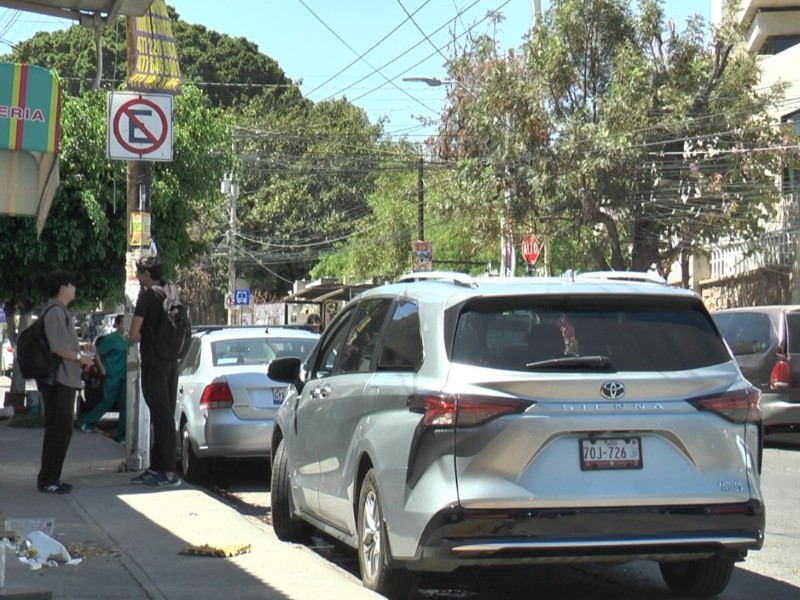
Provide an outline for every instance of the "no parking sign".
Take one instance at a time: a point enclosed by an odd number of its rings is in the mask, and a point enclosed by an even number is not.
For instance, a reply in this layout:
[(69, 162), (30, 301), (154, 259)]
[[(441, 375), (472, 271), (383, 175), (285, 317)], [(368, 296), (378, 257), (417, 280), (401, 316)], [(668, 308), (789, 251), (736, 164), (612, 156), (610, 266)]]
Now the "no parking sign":
[(131, 93), (127, 92), (114, 92), (108, 94), (108, 155), (110, 159), (135, 160), (172, 161), (172, 107), (173, 97), (169, 95)]

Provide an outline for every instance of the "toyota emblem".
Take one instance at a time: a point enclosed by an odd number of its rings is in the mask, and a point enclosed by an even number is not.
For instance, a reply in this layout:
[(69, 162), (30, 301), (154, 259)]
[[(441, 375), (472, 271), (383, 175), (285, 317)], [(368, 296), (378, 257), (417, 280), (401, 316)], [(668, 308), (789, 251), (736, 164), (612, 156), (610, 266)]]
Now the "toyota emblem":
[(621, 398), (625, 392), (625, 387), (621, 382), (615, 381), (607, 381), (601, 387), (601, 393), (602, 397), (610, 400)]

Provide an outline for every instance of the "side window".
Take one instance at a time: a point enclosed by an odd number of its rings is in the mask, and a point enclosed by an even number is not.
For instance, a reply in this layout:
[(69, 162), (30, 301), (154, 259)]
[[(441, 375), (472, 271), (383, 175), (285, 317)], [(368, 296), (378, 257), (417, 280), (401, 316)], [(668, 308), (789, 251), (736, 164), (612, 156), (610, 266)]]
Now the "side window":
[(387, 329), (381, 354), (378, 364), (378, 370), (416, 371), (421, 366), (424, 354), (420, 326), (420, 322), (417, 303), (411, 301), (400, 301), (396, 306), (395, 310)]
[(191, 341), (189, 349), (186, 355), (182, 361), (179, 368), (179, 375), (184, 376), (193, 374), (198, 368), (201, 344), (201, 339), (194, 337)]
[(381, 329), (392, 301), (386, 298), (365, 299), (361, 304), (353, 325), (347, 337), (341, 361), (338, 365), (336, 372), (347, 373), (368, 372), (370, 367)]
[(319, 352), (316, 357), (315, 364), (310, 374), (311, 378), (320, 378), (330, 376), (333, 372), (338, 360), (342, 355), (343, 349), (350, 327), (356, 307), (349, 307), (326, 329)]
[(796, 354), (800, 353), (800, 314), (796, 313), (786, 313), (787, 329), (787, 352), (790, 354)]

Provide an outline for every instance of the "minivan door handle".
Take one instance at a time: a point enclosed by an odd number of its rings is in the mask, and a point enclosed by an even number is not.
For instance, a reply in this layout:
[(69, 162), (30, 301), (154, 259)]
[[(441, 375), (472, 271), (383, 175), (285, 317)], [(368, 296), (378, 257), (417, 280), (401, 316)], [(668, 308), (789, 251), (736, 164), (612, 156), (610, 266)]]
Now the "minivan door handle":
[(310, 394), (312, 398), (319, 399), (323, 399), (328, 397), (331, 393), (332, 389), (330, 384), (326, 383), (326, 384), (312, 390)]

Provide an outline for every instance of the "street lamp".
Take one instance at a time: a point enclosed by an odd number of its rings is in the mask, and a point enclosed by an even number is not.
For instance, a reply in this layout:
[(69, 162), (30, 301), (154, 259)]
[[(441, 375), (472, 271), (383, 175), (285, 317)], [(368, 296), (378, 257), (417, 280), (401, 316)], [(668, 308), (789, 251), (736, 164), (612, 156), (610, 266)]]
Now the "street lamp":
[(457, 85), (466, 91), (473, 99), (477, 100), (477, 98), (471, 90), (458, 80), (452, 79), (440, 80), (442, 79), (427, 77), (404, 77), (402, 81), (411, 82), (417, 82), (424, 83), (431, 87), (437, 87), (451, 85)]

